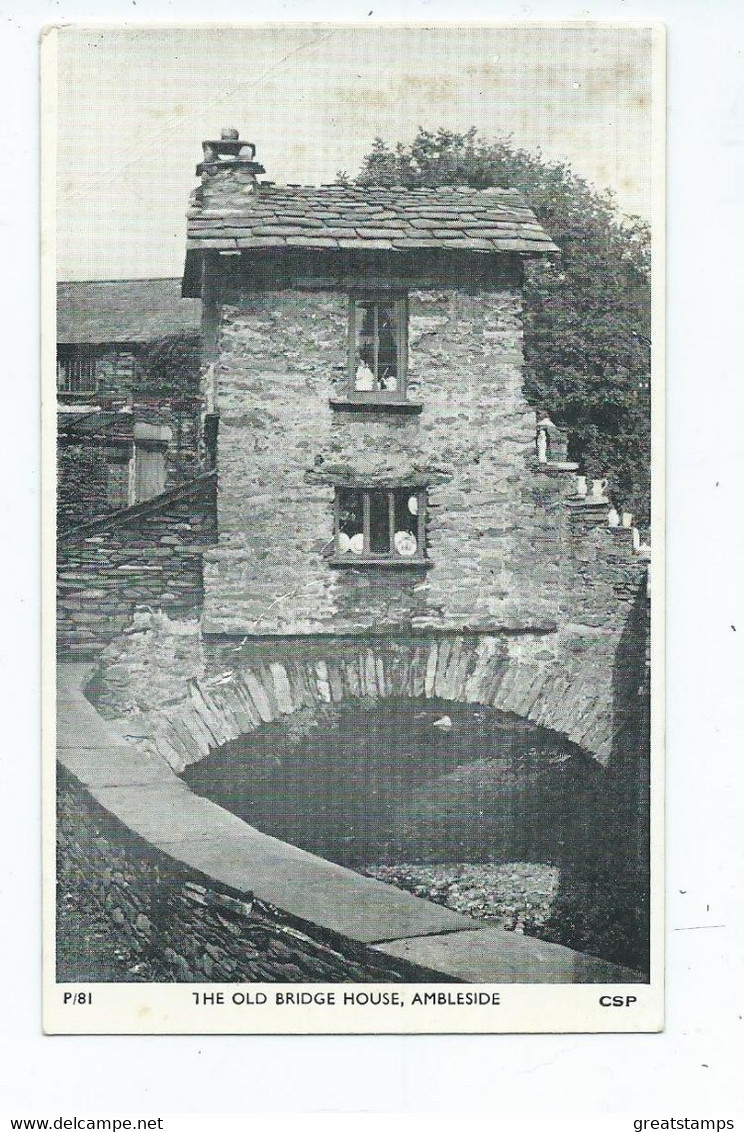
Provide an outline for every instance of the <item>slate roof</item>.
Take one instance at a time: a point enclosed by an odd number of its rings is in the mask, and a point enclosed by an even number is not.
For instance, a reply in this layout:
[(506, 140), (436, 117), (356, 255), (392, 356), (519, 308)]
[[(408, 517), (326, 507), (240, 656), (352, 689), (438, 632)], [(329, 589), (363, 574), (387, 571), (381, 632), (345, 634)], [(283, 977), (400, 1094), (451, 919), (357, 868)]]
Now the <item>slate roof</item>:
[(209, 249), (232, 250), (257, 250), (283, 248), (381, 250), (440, 248), (479, 252), (514, 252), (534, 255), (558, 250), (516, 190), (455, 187), (418, 189), (342, 186), (281, 186), (263, 183), (254, 197), (226, 201), (224, 205), (192, 206), (188, 212), (187, 250)]
[(57, 283), (57, 340), (59, 344), (82, 345), (147, 342), (163, 336), (181, 333), (191, 334), (200, 332), (201, 304), (198, 299), (181, 298), (181, 279), (139, 279), (108, 281), (67, 282)]

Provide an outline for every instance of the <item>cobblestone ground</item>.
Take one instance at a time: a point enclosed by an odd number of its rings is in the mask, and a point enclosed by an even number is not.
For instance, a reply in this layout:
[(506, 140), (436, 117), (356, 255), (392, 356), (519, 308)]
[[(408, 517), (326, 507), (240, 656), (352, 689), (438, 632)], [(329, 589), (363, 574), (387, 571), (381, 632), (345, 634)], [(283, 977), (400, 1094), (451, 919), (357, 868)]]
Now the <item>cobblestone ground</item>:
[(507, 930), (537, 934), (550, 917), (559, 882), (560, 871), (554, 866), (516, 862), (500, 865), (447, 864), (430, 866), (411, 864), (368, 866), (361, 871), (379, 880), (391, 883), (412, 893)]

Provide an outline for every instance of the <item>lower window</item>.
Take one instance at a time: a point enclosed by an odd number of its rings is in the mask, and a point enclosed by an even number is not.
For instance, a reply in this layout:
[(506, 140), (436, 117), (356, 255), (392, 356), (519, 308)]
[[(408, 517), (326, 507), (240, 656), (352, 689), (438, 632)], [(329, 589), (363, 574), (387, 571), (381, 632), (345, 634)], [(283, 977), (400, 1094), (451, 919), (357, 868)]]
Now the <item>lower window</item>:
[(352, 563), (358, 560), (369, 562), (416, 562), (425, 558), (426, 491), (417, 488), (395, 489), (375, 489), (337, 488), (335, 502), (335, 529), (334, 550), (337, 559)]

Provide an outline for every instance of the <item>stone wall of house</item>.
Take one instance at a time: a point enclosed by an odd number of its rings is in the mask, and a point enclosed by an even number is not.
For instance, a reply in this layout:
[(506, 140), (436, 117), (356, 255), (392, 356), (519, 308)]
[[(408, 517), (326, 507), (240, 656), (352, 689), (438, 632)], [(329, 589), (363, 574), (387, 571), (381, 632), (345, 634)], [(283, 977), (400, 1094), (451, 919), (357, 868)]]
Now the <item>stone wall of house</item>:
[[(348, 296), (342, 291), (289, 289), (239, 296), (223, 307), (217, 369), (220, 438), (219, 546), (205, 560), (205, 627), (208, 632), (270, 634), (482, 627), (513, 629), (556, 622), (564, 567), (556, 520), (564, 487), (535, 479), (535, 415), (522, 393), (521, 296), (515, 286), (471, 293), (453, 288), (409, 289), (409, 399), (423, 404), (421, 415), (334, 410), (328, 402), (346, 394)], [(431, 569), (334, 568), (327, 559), (332, 546), (334, 485), (350, 477), (365, 487), (423, 484), (428, 491), (427, 548)]]
[[(120, 981), (227, 982), (406, 982), (414, 971), (416, 981), (429, 981), (424, 971), (295, 920), (272, 907), (215, 884), (138, 838), (92, 799), (71, 775), (58, 767), (58, 855), (58, 980), (81, 981), (79, 966), (86, 961), (77, 938), (66, 948), (66, 925), (70, 914), (100, 917), (108, 924), (121, 967)], [(69, 951), (75, 970), (67, 971), (66, 960)], [(440, 975), (430, 975), (432, 981), (448, 981)], [(87, 972), (87, 980), (97, 981), (94, 972)]]
[(58, 647), (62, 655), (85, 655), (96, 652), (130, 624), (136, 605), (147, 605), (178, 616), (199, 611), (202, 601), (202, 553), (216, 538), (215, 474), (207, 474), (152, 500), (79, 528), (58, 542), (57, 575), (57, 621)]

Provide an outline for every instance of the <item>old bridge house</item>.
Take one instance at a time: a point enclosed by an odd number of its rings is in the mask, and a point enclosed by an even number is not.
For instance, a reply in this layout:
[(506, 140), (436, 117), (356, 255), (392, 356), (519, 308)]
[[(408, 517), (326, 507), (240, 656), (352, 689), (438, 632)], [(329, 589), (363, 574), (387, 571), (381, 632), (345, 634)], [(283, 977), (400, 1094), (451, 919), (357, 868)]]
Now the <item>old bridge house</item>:
[(201, 180), (189, 210), (185, 295), (203, 298), (207, 396), (219, 414), (219, 544), (206, 560), (204, 629), (209, 633), (289, 635), (471, 630), (519, 631), (554, 621), (559, 572), (549, 513), (534, 477), (535, 415), (522, 396), (521, 272), (523, 258), (557, 251), (524, 202), (512, 191), (373, 189), (260, 185), (252, 148), (231, 136), (206, 144)]

